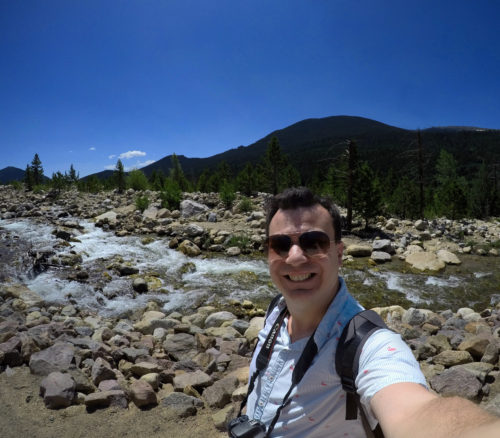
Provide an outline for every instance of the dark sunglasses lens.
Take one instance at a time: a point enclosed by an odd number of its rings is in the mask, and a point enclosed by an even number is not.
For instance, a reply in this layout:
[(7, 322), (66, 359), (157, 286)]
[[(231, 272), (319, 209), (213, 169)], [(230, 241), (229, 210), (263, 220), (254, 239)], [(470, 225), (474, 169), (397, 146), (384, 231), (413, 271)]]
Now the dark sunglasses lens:
[(269, 247), (277, 254), (282, 257), (286, 257), (292, 245), (292, 241), (290, 237), (286, 235), (276, 235), (269, 237)]
[(309, 231), (311, 232), (306, 232), (299, 236), (299, 242), (302, 249), (308, 256), (327, 253), (330, 247), (330, 240), (329, 236), (325, 233), (320, 231)]

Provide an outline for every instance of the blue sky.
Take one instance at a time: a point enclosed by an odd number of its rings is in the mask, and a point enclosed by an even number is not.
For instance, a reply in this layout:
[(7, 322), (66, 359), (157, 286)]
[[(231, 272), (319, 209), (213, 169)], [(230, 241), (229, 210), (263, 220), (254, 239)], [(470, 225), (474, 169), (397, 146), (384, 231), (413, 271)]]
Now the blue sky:
[(109, 168), (121, 157), (126, 168), (139, 167), (175, 152), (190, 157), (206, 157), (240, 145), (248, 145), (269, 133), (304, 119), (337, 115), (358, 115), (408, 129), (450, 125), (466, 125), (499, 129), (500, 125), (500, 3), (495, 0), (456, 1), (362, 0), (119, 0), (0, 0), (0, 169), (10, 165), (24, 169), (38, 152), (47, 176), (58, 170), (68, 171), (71, 163), (82, 176)]

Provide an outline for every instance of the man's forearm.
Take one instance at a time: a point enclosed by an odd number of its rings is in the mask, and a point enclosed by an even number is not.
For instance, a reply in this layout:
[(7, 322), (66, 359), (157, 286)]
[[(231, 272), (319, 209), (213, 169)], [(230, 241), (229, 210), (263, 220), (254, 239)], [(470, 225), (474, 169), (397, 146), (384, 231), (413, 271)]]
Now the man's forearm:
[(493, 416), (470, 401), (457, 397), (445, 398), (437, 397), (428, 402), (411, 417), (407, 421), (403, 421), (399, 430), (394, 430), (395, 434), (389, 434), (388, 438), (500, 438), (500, 418)]

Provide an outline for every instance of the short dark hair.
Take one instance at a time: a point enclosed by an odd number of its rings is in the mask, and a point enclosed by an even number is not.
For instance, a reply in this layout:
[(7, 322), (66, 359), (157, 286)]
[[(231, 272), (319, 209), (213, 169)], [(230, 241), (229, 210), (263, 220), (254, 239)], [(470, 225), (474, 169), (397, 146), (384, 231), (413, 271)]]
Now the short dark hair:
[(341, 241), (341, 216), (337, 207), (330, 198), (318, 196), (306, 187), (286, 188), (284, 191), (268, 199), (265, 204), (266, 216), (266, 237), (269, 237), (269, 228), (271, 220), (279, 209), (285, 210), (296, 209), (302, 207), (311, 207), (317, 205), (324, 207), (328, 212), (332, 219), (332, 223), (334, 231), (334, 238), (337, 243)]

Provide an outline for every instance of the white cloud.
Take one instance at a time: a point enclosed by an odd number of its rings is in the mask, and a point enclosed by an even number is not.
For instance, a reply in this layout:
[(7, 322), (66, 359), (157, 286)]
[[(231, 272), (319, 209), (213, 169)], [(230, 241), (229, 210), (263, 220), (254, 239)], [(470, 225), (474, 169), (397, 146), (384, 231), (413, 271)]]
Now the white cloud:
[(117, 156), (113, 154), (114, 155), (109, 155), (108, 158), (111, 159), (115, 158)]
[(145, 152), (141, 151), (133, 150), (135, 151), (130, 151), (120, 154), (118, 158), (123, 159), (129, 159), (134, 157), (145, 156), (146, 154)]
[(90, 151), (94, 151), (97, 149), (94, 147), (90, 147), (89, 149)]

